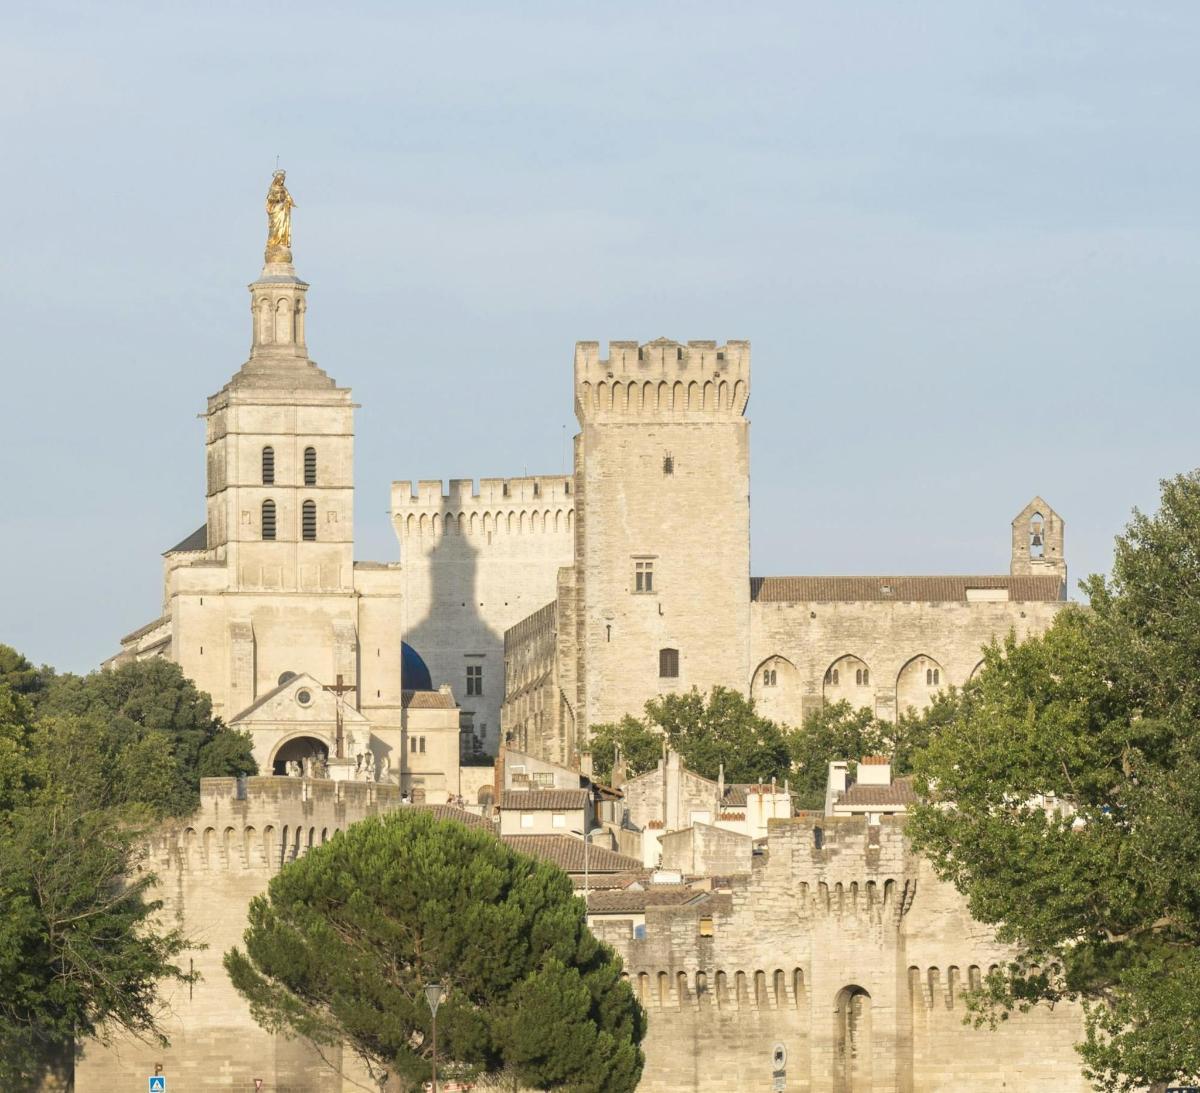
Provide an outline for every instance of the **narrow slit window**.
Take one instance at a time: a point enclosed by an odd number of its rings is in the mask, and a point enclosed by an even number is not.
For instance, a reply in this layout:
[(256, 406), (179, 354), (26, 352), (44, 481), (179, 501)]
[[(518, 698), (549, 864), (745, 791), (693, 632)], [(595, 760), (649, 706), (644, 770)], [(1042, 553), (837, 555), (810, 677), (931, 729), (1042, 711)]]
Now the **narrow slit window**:
[(307, 486), (313, 486), (317, 484), (317, 454), (314, 447), (306, 447), (304, 453), (304, 484)]
[(267, 485), (273, 485), (275, 482), (275, 466), (274, 449), (270, 446), (265, 446), (262, 450), (261, 462), (262, 484)]
[(317, 537), (317, 514), (315, 501), (305, 500), (302, 507), (302, 538), (306, 541), (315, 541)]
[(263, 501), (261, 511), (261, 531), (263, 540), (276, 540), (276, 506), (274, 500), (268, 499)]

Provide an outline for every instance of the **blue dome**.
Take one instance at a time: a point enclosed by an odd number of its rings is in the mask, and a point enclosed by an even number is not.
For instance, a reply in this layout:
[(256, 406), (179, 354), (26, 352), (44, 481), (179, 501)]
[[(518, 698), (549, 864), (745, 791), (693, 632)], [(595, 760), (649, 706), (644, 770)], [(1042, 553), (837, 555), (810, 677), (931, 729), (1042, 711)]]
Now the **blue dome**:
[(433, 687), (430, 671), (420, 654), (411, 646), (407, 642), (402, 642), (402, 686), (403, 690), (432, 691)]

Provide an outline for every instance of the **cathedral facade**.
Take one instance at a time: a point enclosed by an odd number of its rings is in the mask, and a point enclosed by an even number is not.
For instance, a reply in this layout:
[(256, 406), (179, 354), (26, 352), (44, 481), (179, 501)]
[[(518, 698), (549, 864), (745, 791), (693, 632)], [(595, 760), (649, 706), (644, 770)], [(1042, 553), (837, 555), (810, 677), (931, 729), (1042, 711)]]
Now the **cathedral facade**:
[(113, 662), (161, 654), (179, 663), (228, 724), (251, 732), (262, 771), (287, 774), (319, 760), (336, 776), (382, 778), (434, 802), (475, 792), (458, 760), (495, 753), (503, 742), (550, 761), (579, 766), (593, 726), (641, 712), (646, 701), (663, 693), (721, 685), (751, 694), (766, 716), (794, 726), (822, 703), (844, 700), (892, 719), (975, 673), (987, 643), (1012, 631), (1019, 638), (1045, 630), (1067, 597), (1063, 520), (1038, 496), (1012, 520), (1008, 572), (975, 576), (755, 577), (749, 565), (749, 342), (689, 341), (577, 343), (572, 393), (578, 425), (572, 474), (393, 483), (390, 509), (400, 559), (380, 563), (354, 561), (353, 398), (309, 358), (306, 343), (307, 289), (293, 264), (288, 243), (270, 242), (261, 275), (250, 287), (252, 331), (250, 358), (208, 402), (206, 414), (207, 522), (165, 554), (161, 617), (127, 636)]

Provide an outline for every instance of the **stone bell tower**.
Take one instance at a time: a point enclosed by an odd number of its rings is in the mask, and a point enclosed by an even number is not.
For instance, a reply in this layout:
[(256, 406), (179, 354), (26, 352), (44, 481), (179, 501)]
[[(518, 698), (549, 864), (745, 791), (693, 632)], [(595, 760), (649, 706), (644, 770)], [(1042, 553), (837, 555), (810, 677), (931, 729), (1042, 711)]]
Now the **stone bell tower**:
[(1042, 497), (1037, 496), (1026, 505), (1012, 521), (1012, 554), (1010, 571), (1013, 576), (1056, 576), (1061, 584), (1061, 598), (1066, 599), (1067, 569), (1064, 552), (1065, 526), (1063, 519)]

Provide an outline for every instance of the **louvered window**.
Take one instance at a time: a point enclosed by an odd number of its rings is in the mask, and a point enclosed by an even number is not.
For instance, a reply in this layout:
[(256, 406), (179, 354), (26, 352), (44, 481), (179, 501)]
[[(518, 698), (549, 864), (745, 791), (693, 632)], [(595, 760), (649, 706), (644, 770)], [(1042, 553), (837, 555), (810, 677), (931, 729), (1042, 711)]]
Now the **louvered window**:
[(302, 507), (302, 538), (306, 541), (315, 541), (317, 537), (317, 514), (315, 501), (305, 500)]
[(304, 484), (307, 486), (313, 486), (317, 484), (317, 454), (315, 448), (311, 447), (307, 447), (304, 452)]
[(267, 485), (273, 485), (275, 482), (275, 468), (274, 449), (270, 446), (265, 446), (262, 450), (262, 484)]
[(262, 540), (276, 540), (276, 506), (273, 500), (268, 499), (262, 502), (261, 517)]

